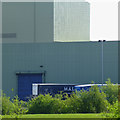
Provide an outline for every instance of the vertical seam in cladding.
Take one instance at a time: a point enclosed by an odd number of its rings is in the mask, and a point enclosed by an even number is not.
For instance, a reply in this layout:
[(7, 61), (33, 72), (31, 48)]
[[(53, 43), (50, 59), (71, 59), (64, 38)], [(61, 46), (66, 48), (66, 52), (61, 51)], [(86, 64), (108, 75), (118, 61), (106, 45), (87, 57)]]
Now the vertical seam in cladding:
[(33, 42), (36, 42), (36, 2), (34, 0), (34, 38)]
[(55, 42), (55, 1), (53, 1), (53, 42)]

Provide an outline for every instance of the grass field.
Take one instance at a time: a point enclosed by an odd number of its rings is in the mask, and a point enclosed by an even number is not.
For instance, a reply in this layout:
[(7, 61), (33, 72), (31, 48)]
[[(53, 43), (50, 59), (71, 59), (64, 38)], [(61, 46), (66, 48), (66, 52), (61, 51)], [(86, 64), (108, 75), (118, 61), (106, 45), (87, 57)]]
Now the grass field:
[[(27, 115), (22, 115), (18, 117), (20, 118), (103, 118), (101, 114), (25, 114)], [(14, 118), (14, 116), (7, 115), (3, 115), (2, 118)]]

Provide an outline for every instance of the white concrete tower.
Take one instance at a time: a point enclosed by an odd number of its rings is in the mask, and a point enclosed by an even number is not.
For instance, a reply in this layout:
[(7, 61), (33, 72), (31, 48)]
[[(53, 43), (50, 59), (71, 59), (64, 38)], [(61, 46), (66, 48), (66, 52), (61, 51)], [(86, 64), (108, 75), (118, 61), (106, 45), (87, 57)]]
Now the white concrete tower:
[(90, 4), (84, 0), (55, 0), (54, 5), (54, 40), (57, 41), (65, 42), (74, 41), (89, 41), (90, 37)]

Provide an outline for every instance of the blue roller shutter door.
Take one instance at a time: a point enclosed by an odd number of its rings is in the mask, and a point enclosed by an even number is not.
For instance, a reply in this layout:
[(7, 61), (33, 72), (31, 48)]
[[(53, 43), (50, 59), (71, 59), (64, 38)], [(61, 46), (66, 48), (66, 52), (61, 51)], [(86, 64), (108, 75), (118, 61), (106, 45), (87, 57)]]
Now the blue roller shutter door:
[(18, 97), (22, 100), (28, 100), (28, 97), (29, 99), (32, 94), (32, 84), (35, 83), (42, 83), (42, 74), (19, 74), (18, 77)]

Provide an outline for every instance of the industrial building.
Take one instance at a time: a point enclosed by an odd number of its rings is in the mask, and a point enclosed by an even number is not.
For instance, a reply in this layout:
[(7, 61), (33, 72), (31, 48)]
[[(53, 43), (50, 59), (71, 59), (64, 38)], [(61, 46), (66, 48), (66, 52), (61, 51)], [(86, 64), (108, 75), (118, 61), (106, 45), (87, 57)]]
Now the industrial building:
[(62, 41), (66, 42), (73, 41), (88, 41), (90, 38), (90, 6), (88, 2), (3, 2), (2, 5), (2, 12), (3, 30), (2, 28), (3, 36), (3, 43), (36, 43), (47, 42)]
[[(102, 79), (101, 74), (102, 74), (101, 67), (103, 63), (104, 67), (104, 83), (109, 77), (113, 83), (118, 83), (118, 42), (104, 42), (103, 47), (103, 54), (104, 58), (102, 60), (101, 53), (101, 42), (90, 42), (90, 30), (89, 32), (90, 25), (90, 10), (89, 3), (87, 2), (76, 3), (76, 7), (73, 11), (74, 16), (70, 13), (75, 5), (75, 3), (59, 3), (61, 4), (50, 2), (51, 3), (45, 2), (25, 2), (14, 2), (8, 3), (6, 2), (2, 4), (2, 17), (3, 23), (2, 29), (3, 33), (2, 36), (3, 40), (2, 45), (2, 88), (4, 92), (8, 95), (12, 97), (18, 93), (18, 96), (23, 95), (31, 95), (32, 91), (31, 88), (33, 83), (54, 83), (77, 84), (85, 84), (90, 83), (93, 81), (98, 84), (98, 83), (102, 83)], [(60, 11), (61, 6), (63, 11), (69, 12), (68, 16), (64, 16), (64, 12)], [(75, 24), (70, 20), (67, 19), (75, 19)], [(76, 27), (78, 32), (74, 32)], [(69, 8), (69, 4), (70, 5), (72, 9)], [(79, 15), (77, 10), (81, 13)], [(76, 25), (78, 21), (78, 27)], [(60, 16), (58, 15), (60, 12)], [(14, 89), (14, 91), (11, 90)]]

